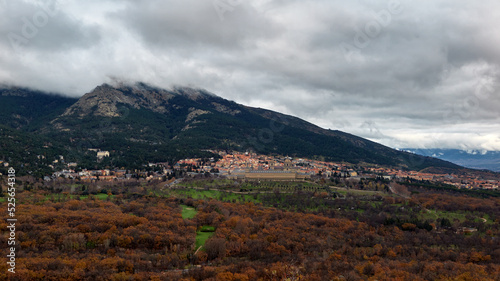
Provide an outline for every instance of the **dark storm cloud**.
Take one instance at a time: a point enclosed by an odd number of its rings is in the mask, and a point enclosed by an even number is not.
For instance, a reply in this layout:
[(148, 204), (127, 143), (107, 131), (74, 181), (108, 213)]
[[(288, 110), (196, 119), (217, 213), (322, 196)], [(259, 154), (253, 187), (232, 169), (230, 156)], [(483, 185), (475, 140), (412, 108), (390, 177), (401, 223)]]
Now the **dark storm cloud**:
[(0, 13), (0, 81), (77, 95), (81, 95), (109, 79), (138, 80), (164, 87), (175, 85), (203, 87), (223, 97), (254, 106), (266, 107), (301, 117), (327, 128), (344, 130), (393, 146), (444, 147), (463, 147), (500, 150), (499, 119), (500, 36), (497, 31), (500, 4), (492, 0), (483, 1), (447, 0), (410, 2), (389, 0), (367, 1), (333, 1), (329, 0), (285, 1), (260, 0), (256, 1), (200, 0), (172, 1), (54, 1), (57, 11), (18, 52), (12, 46), (8, 34), (21, 34), (25, 19), (31, 20), (43, 10), (39, 1), (0, 2), (4, 7)]

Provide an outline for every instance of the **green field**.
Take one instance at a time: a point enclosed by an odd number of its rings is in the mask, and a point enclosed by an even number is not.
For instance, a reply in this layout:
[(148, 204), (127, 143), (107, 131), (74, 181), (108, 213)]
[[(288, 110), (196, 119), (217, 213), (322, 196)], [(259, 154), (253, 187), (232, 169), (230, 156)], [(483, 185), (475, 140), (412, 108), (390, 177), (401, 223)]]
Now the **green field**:
[[(64, 199), (65, 197), (66, 200), (77, 199), (84, 200), (89, 198), (89, 195), (67, 195), (60, 193), (56, 194), (52, 194), (43, 196), (38, 195), (36, 196), (30, 196), (24, 199), (27, 200), (33, 200), (37, 197), (37, 202), (44, 202), (48, 200), (57, 200)], [(99, 193), (99, 194), (92, 195), (95, 199), (100, 200), (105, 200), (108, 198), (108, 194), (103, 193)], [(8, 198), (4, 197), (0, 197), (0, 203), (2, 202), (6, 202)], [(111, 199), (115, 197), (115, 195), (111, 195)], [(21, 203), (24, 201), (22, 200), (17, 203)]]
[(210, 237), (214, 235), (215, 231), (214, 227), (210, 226), (203, 226), (200, 231), (197, 231), (196, 240), (196, 249), (201, 246), (204, 246), (206, 242)]
[(189, 188), (185, 189), (178, 189), (172, 190), (172, 194), (173, 193), (178, 196), (196, 199), (212, 199), (210, 198), (217, 199), (222, 201), (249, 202), (260, 202), (259, 198), (253, 198), (256, 196), (249, 194), (240, 194), (229, 192), (214, 190), (204, 190)]
[[(418, 215), (419, 219), (425, 220), (429, 219), (432, 220), (436, 220), (441, 218), (445, 218), (451, 221), (451, 222), (456, 221), (463, 222), (466, 220), (466, 216), (469, 215), (473, 216), (475, 222), (484, 222), (481, 218), (477, 216), (470, 212), (452, 212), (437, 210), (424, 210)], [(489, 224), (493, 223), (489, 217), (490, 216), (485, 216), (487, 221), (485, 223)]]
[[(99, 193), (95, 195), (93, 195), (96, 199), (103, 200), (107, 199), (108, 197), (108, 195), (103, 193)], [(86, 199), (90, 196), (88, 195), (84, 195), (79, 197), (82, 200)], [(78, 195), (71, 195), (71, 198), (74, 198)], [(116, 195), (111, 195), (111, 198), (114, 198), (115, 196)]]
[[(195, 242), (196, 248), (197, 249), (201, 246), (203, 246), (210, 237), (214, 234), (215, 230), (216, 229), (212, 226), (202, 226), (200, 230), (196, 232), (196, 238)], [(192, 207), (185, 205), (180, 205), (182, 208), (182, 218), (185, 219), (191, 219), (195, 217), (197, 213), (197, 211)]]
[(209, 179), (211, 180), (198, 180), (186, 182), (181, 182), (177, 185), (187, 187), (203, 187), (216, 188), (230, 185), (234, 183), (234, 181), (233, 180), (225, 179), (219, 179), (215, 180)]
[(333, 191), (343, 195), (365, 196), (368, 195), (368, 196), (373, 195), (390, 196), (394, 197), (396, 195), (392, 194), (389, 194), (382, 191), (366, 190), (352, 189), (348, 189), (341, 187), (332, 187), (331, 185), (330, 189)]
[(191, 219), (195, 217), (197, 213), (197, 211), (192, 207), (190, 207), (186, 205), (181, 205), (182, 209), (182, 218), (185, 219)]
[(207, 225), (203, 226), (200, 230), (200, 232), (213, 232), (215, 231), (215, 227), (211, 226), (208, 226)]
[(179, 183), (178, 186), (190, 188), (198, 188), (203, 189), (205, 188), (223, 190), (239, 190), (241, 189), (249, 191), (271, 191), (275, 189), (279, 189), (283, 191), (294, 191), (296, 188), (305, 190), (320, 189), (323, 187), (316, 183), (304, 181), (291, 182), (275, 181), (249, 182), (238, 182), (233, 180), (225, 179), (202, 179), (198, 180), (184, 181)]

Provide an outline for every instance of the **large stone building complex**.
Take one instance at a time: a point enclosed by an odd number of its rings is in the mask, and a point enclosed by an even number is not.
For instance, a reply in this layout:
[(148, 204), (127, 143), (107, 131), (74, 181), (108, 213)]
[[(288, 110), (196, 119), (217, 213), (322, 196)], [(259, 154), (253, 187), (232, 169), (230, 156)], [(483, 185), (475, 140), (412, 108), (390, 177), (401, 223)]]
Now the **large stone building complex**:
[(291, 161), (291, 159), (287, 157), (284, 162), (282, 166), (276, 166), (274, 162), (269, 163), (269, 170), (258, 170), (248, 169), (235, 171), (228, 177), (233, 178), (251, 180), (258, 180), (281, 181), (288, 181), (303, 180), (310, 176), (305, 174), (299, 173), (296, 168)]

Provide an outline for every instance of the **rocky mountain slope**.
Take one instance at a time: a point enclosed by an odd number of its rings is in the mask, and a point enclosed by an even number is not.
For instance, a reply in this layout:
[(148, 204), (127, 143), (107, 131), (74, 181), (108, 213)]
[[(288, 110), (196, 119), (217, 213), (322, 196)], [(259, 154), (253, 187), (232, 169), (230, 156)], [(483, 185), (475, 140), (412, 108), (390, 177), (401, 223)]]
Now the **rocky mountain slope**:
[[(92, 164), (91, 158), (88, 152), (90, 148), (112, 151), (109, 165), (128, 167), (139, 167), (146, 162), (165, 161), (174, 161), (182, 157), (209, 156), (205, 149), (223, 149), (248, 150), (266, 154), (272, 153), (300, 157), (306, 157), (355, 163), (363, 162), (418, 170), (431, 167), (439, 168), (460, 169), (457, 165), (430, 157), (418, 156), (410, 153), (398, 151), (356, 136), (339, 131), (327, 130), (295, 117), (264, 109), (244, 106), (217, 96), (204, 90), (187, 88), (162, 89), (141, 83), (131, 85), (123, 84), (113, 86), (106, 84), (97, 87), (77, 100), (37, 93), (24, 89), (26, 96), (23, 101), (15, 101), (10, 105), (18, 109), (16, 114), (28, 120), (35, 118), (28, 108), (21, 108), (23, 103), (50, 106), (44, 113), (47, 114), (34, 126), (30, 126), (29, 130), (66, 148), (68, 156), (75, 157), (75, 161)], [(2, 114), (1, 118), (8, 121), (16, 119), (12, 114)], [(23, 126), (9, 126), (21, 130), (26, 130)], [(2, 94), (1, 99), (5, 100), (8, 96)]]

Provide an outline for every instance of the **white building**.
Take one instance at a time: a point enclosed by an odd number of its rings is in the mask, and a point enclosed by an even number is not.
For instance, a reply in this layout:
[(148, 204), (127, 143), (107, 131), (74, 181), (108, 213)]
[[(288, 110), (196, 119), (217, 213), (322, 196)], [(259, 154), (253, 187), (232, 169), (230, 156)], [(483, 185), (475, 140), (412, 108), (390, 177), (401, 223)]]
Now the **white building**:
[(97, 152), (97, 158), (100, 159), (104, 158), (105, 157), (109, 157), (110, 155), (111, 154), (107, 151), (101, 151)]

